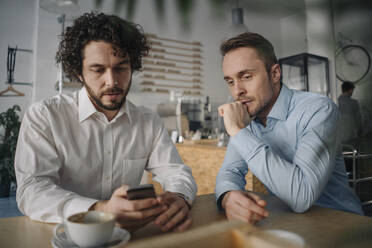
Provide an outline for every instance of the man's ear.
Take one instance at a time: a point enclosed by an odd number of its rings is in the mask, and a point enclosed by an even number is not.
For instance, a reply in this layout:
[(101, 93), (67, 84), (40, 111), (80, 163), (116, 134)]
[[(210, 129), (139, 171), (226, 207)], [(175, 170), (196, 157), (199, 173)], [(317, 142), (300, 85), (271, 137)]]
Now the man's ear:
[(82, 75), (79, 75), (77, 76), (81, 83), (85, 82), (84, 81)]
[(271, 78), (274, 83), (280, 82), (281, 74), (281, 70), (279, 64), (275, 63), (277, 64), (274, 64), (271, 68)]

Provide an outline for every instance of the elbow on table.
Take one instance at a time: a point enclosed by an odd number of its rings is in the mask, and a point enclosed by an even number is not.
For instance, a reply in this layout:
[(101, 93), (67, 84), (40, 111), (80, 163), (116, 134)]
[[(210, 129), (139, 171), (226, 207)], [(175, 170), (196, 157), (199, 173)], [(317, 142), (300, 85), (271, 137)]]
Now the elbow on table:
[(310, 207), (306, 206), (297, 206), (295, 207), (291, 207), (292, 211), (294, 211), (296, 213), (304, 213), (310, 209)]
[(297, 202), (293, 204), (290, 204), (290, 208), (296, 213), (304, 213), (310, 209), (314, 203), (316, 201), (309, 199), (305, 199), (300, 202)]

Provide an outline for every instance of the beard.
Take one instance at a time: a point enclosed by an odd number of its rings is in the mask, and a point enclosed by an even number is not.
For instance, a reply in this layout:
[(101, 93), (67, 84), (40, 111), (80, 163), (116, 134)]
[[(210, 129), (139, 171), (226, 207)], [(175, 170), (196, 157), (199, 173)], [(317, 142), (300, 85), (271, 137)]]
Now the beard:
[[(94, 103), (96, 105), (101, 108), (105, 110), (111, 111), (120, 109), (125, 102), (126, 101), (126, 97), (129, 91), (132, 82), (132, 78), (131, 78), (127, 89), (125, 90), (122, 89), (116, 86), (110, 89), (103, 92), (96, 94), (84, 81), (83, 84), (87, 91), (89, 97)], [(103, 103), (101, 99), (105, 94), (123, 94), (122, 98), (118, 101), (113, 100), (112, 99), (110, 104), (107, 104)]]

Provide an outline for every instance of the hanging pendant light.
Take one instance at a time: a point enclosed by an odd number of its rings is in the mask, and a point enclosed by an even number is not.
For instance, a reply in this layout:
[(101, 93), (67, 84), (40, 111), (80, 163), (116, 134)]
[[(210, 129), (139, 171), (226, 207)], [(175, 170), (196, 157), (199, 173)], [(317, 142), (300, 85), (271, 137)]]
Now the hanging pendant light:
[(233, 8), (232, 11), (232, 24), (229, 28), (228, 35), (228, 37), (232, 37), (240, 34), (249, 31), (247, 26), (244, 23), (244, 12), (243, 8), (240, 8), (239, 5), (239, 0), (237, 0), (236, 3), (236, 8)]
[(39, 5), (40, 7), (48, 12), (58, 14), (76, 14), (78, 13), (80, 8), (79, 5), (79, 0), (40, 0)]
[[(61, 25), (61, 34), (64, 34), (66, 16), (71, 16), (71, 17), (78, 14), (80, 10), (79, 1), (80, 0), (40, 0), (39, 5), (40, 8), (50, 13), (59, 14), (57, 18), (58, 23), (62, 24)], [(65, 78), (63, 70), (62, 62), (58, 64), (58, 79), (56, 88), (58, 89), (60, 95), (61, 93), (62, 95), (63, 85)]]

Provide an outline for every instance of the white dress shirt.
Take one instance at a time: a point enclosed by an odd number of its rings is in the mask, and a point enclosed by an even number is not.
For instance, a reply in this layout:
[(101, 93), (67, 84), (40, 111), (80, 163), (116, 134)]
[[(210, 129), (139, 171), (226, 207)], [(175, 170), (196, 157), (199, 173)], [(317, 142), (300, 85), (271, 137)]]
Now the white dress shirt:
[(18, 188), (17, 193), (17, 201), (19, 209), (26, 215), (35, 220), (49, 222), (62, 222), (65, 217), (78, 212), (87, 211), (96, 201), (109, 199), (115, 189), (124, 184), (136, 187), (140, 182), (145, 169), (154, 175), (153, 179), (161, 184), (164, 190), (180, 193), (192, 201), (195, 197), (197, 188), (189, 167), (184, 165), (161, 120), (155, 113), (143, 107), (137, 107), (127, 100), (114, 119), (109, 122), (103, 113), (98, 112), (88, 97), (85, 86), (79, 91), (68, 94), (62, 94), (32, 105), (24, 115), (20, 130), (15, 160), (15, 165)]

